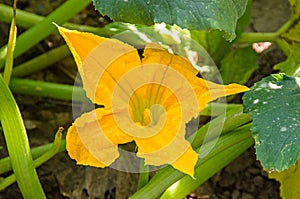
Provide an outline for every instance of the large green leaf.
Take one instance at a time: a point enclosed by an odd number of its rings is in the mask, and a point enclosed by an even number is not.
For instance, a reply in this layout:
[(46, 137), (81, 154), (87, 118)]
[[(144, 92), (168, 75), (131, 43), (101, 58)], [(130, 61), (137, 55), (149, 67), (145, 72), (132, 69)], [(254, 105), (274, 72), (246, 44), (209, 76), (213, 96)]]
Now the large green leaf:
[(113, 0), (109, 1), (101, 0), (93, 0), (96, 9), (102, 13), (109, 16), (115, 21), (127, 22), (137, 24), (151, 25), (157, 22), (159, 23), (164, 22), (171, 25), (175, 24), (183, 28), (187, 28), (191, 30), (206, 30), (217, 29), (225, 31), (224, 37), (228, 40), (232, 41), (235, 37), (235, 30), (238, 18), (242, 16), (245, 10), (247, 4), (247, 0), (224, 0), (220, 1), (190, 0), (129, 0)]
[(247, 46), (249, 47), (240, 48), (233, 50), (228, 54), (225, 57), (221, 62), (221, 66), (220, 71), (225, 85), (226, 84), (231, 83), (233, 82), (241, 84), (245, 84), (251, 75), (258, 67), (257, 63), (256, 62), (257, 55), (256, 53), (251, 46)]
[(243, 96), (244, 104), (244, 111), (252, 114), (253, 124), (251, 129), (253, 132), (253, 136), (255, 139), (255, 145), (257, 158), (262, 164), (264, 168), (268, 170), (281, 171), (295, 164), (300, 155), (300, 84), (300, 78), (294, 78), (281, 74), (277, 74), (265, 78), (259, 82), (258, 82)]

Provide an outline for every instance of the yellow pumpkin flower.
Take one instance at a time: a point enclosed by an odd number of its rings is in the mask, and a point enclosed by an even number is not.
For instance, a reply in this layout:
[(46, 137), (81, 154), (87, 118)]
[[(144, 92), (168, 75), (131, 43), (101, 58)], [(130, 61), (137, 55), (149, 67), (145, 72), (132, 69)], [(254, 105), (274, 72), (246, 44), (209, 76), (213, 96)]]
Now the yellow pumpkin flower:
[(145, 164), (157, 166), (168, 164), (181, 171), (192, 176), (194, 172), (194, 167), (198, 159), (198, 155), (191, 147), (189, 142), (185, 140), (185, 124), (198, 115), (207, 103), (220, 97), (246, 91), (247, 87), (236, 84), (232, 84), (225, 86), (206, 81), (196, 76), (198, 72), (186, 58), (169, 53), (159, 45), (154, 43), (146, 44), (142, 59), (134, 47), (117, 40), (100, 37), (93, 34), (80, 32), (59, 27), (59, 31), (69, 47), (75, 59), (87, 96), (96, 104), (104, 105), (104, 108), (99, 108), (78, 117), (68, 130), (66, 141), (69, 156), (76, 160), (78, 164), (95, 166), (103, 168), (113, 163), (119, 156), (118, 145), (134, 141), (138, 147), (137, 156), (145, 159)]

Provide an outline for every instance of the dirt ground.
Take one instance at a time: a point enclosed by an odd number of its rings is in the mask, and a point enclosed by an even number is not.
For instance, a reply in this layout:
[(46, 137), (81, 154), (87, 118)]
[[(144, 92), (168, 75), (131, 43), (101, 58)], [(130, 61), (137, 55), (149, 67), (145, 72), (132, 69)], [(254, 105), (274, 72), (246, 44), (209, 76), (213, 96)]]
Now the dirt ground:
[[(37, 169), (38, 174), (48, 198), (62, 199), (66, 198), (79, 199), (119, 199), (126, 198), (135, 192), (137, 183), (138, 175), (117, 171), (111, 168), (99, 169), (90, 167), (78, 166), (64, 152), (57, 155)], [(202, 198), (213, 199), (218, 198), (227, 199), (231, 198), (236, 199), (252, 199), (256, 198), (263, 199), (275, 199), (280, 198), (279, 193), (279, 185), (276, 181), (268, 179), (266, 174), (262, 169), (259, 162), (256, 161), (254, 147), (251, 147), (238, 158), (225, 168), (216, 174), (186, 198)], [(15, 95), (23, 115), (30, 140), (31, 146), (37, 146), (51, 142), (58, 127), (63, 126), (66, 130), (72, 122), (72, 103), (68, 102), (44, 98), (21, 95)], [(248, 29), (252, 31), (274, 31), (284, 23), (289, 17), (289, 5), (287, 0), (253, 0), (251, 25)], [(260, 67), (252, 76), (248, 86), (265, 76), (273, 72), (272, 66), (286, 58), (275, 45), (259, 56), (258, 62)], [(36, 73), (28, 78), (43, 80), (51, 82), (67, 83), (72, 84), (73, 80), (60, 69), (70, 65), (74, 68), (74, 63), (72, 58), (68, 58), (43, 71)], [(19, 0), (19, 8), (43, 15), (47, 15), (54, 9), (64, 1), (60, 0), (38, 1)], [(73, 19), (73, 22), (99, 26), (109, 21), (93, 11), (92, 5)], [(23, 56), (16, 61), (19, 63), (42, 52), (49, 50), (49, 41), (57, 40), (57, 37), (51, 37), (43, 41)], [(22, 198), (16, 183), (0, 193), (0, 199), (11, 198)], [(5, 36), (0, 36), (0, 43), (1, 47), (6, 41), (9, 25), (0, 23), (0, 34)], [(1, 146), (4, 146), (4, 140), (1, 132), (0, 139)], [(11, 0), (0, 0), (0, 3), (5, 3), (10, 4)], [(1, 157), (6, 156), (5, 148), (1, 152)], [(23, 31), (21, 27), (19, 31)], [(62, 43), (57, 42), (57, 45)]]

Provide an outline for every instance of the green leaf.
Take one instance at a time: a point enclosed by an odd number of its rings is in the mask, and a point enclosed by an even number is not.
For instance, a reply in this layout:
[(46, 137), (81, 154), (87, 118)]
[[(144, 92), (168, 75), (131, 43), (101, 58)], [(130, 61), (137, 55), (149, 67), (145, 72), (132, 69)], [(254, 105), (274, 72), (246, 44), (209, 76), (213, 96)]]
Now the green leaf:
[[(182, 56), (188, 59), (199, 72), (201, 72), (201, 75), (207, 79), (217, 78), (219, 73), (219, 72), (213, 63), (211, 57), (198, 41), (192, 40), (190, 31), (186, 29), (182, 29), (176, 25), (169, 25), (164, 23), (158, 24), (147, 27), (139, 25), (126, 24), (127, 26), (127, 30), (115, 35), (112, 37), (134, 46), (138, 49), (140, 48), (144, 48), (145, 44), (151, 42), (159, 43), (161, 46), (170, 52), (173, 52), (174, 54)], [(219, 35), (223, 42), (229, 43), (223, 39), (219, 33)], [(210, 37), (211, 39), (208, 41), (212, 41), (216, 38)], [(220, 33), (220, 31), (211, 31), (216, 32)]]
[[(229, 51), (228, 49), (231, 47), (234, 42), (229, 42), (225, 40), (222, 36), (222, 32), (218, 30), (209, 31), (203, 31), (191, 30), (190, 33), (192, 38), (204, 47), (212, 57), (215, 63), (218, 65), (219, 63)], [(242, 17), (238, 20), (236, 32), (237, 37), (240, 37), (239, 36), (248, 25), (250, 23), (251, 13), (251, 0), (249, 0), (245, 11)]]
[(13, 67), (13, 57), (16, 41), (17, 34), (16, 19), (16, 7), (17, 1), (14, 1), (13, 6), (13, 16), (10, 28), (9, 34), (9, 38), (7, 46), (7, 53), (6, 58), (4, 71), (3, 78), (7, 85), (9, 84)]
[(280, 182), (280, 194), (283, 199), (299, 199), (300, 193), (300, 180), (299, 182), (300, 176), (300, 160), (299, 158), (296, 165), (293, 165), (286, 170), (285, 170), (281, 172), (273, 172), (269, 174), (269, 178), (273, 178)]
[(291, 44), (290, 43), (289, 48), (290, 52), (294, 57), (297, 62), (300, 63), (300, 53), (299, 55), (300, 49), (300, 43), (295, 43), (295, 42)]
[(290, 54), (286, 60), (275, 65), (274, 68), (275, 70), (279, 70), (281, 72), (286, 74), (287, 75), (291, 76), (295, 76), (300, 69), (300, 66), (298, 62), (297, 62), (292, 54)]
[(286, 74), (295, 76), (298, 72), (300, 61), (300, 53), (299, 55), (300, 47), (300, 21), (299, 23), (300, 17), (300, 0), (290, 0), (291, 7), (292, 13), (291, 19), (283, 26), (285, 31), (280, 35), (281, 39), (277, 42), (284, 51), (288, 58), (287, 60), (283, 62), (276, 65), (275, 65), (274, 69), (278, 69), (282, 72), (286, 73)]
[(107, 15), (115, 21), (127, 22), (135, 24), (140, 24), (151, 25), (155, 23), (159, 23), (164, 22), (171, 25), (175, 24), (183, 28), (186, 28), (192, 30), (206, 30), (217, 29), (225, 31), (224, 37), (231, 42), (235, 37), (235, 29), (238, 18), (242, 16), (245, 10), (247, 4), (247, 0), (200, 1), (188, 0), (167, 0), (163, 1), (157, 0), (125, 0), (121, 1), (115, 0), (108, 1), (102, 0), (93, 0), (96, 9), (105, 15)]
[(237, 24), (236, 33), (237, 36), (236, 41), (238, 37), (243, 33), (245, 28), (250, 24), (251, 20), (251, 12), (252, 4), (252, 0), (248, 0), (248, 1), (245, 11), (241, 17), (239, 19)]
[(256, 53), (251, 46), (247, 46), (249, 47), (240, 48), (231, 51), (221, 62), (220, 72), (222, 76), (225, 85), (226, 84), (231, 83), (233, 82), (241, 84), (245, 84), (250, 77), (251, 75), (258, 67), (257, 62), (256, 64), (257, 55)]
[(208, 32), (206, 31), (200, 31), (192, 30), (191, 32), (190, 30), (191, 36), (196, 42), (197, 42), (203, 46), (208, 52), (213, 59), (215, 63), (219, 64), (218, 63), (224, 56), (228, 51), (228, 50), (232, 44), (224, 39), (222, 36), (223, 33), (221, 31), (217, 30), (213, 30)]
[(292, 12), (297, 16), (299, 16), (300, 14), (300, 0), (289, 0), (291, 7)]
[(290, 53), (291, 54), (292, 54), (297, 62), (300, 63), (300, 57), (299, 53), (300, 49), (300, 36), (299, 38), (300, 32), (300, 23), (297, 19), (296, 21), (298, 23), (294, 23), (286, 32), (284, 32), (281, 36), (284, 41), (284, 47), (288, 49)]
[(300, 79), (287, 76), (283, 74), (277, 74), (265, 78), (253, 86), (250, 91), (246, 92), (243, 98), (244, 104), (244, 111), (251, 114), (253, 121), (252, 129), (255, 142), (256, 154), (258, 159), (266, 170), (270, 170), (281, 171), (295, 164), (300, 155), (300, 105)]
[(4, 81), (0, 74), (0, 114), (1, 124), (3, 128), (7, 149), (10, 157), (12, 167), (19, 187), (22, 194), (23, 198), (42, 198), (40, 199), (46, 198), (43, 190), (34, 167), (29, 144), (24, 124), (18, 107), (12, 94), (7, 86)]
[(282, 37), (286, 38), (293, 41), (300, 42), (300, 36), (299, 38), (300, 30), (300, 23), (296, 23), (298, 24), (293, 25), (288, 31), (283, 34), (282, 33)]

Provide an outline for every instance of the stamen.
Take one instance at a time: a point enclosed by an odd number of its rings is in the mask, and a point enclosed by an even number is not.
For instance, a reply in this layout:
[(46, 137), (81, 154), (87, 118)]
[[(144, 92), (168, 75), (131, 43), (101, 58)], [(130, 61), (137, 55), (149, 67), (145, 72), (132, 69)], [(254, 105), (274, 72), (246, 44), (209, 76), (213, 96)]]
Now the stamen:
[(145, 109), (143, 113), (143, 120), (142, 124), (143, 126), (147, 126), (147, 125), (151, 124), (152, 120), (152, 114), (150, 110), (149, 109)]

